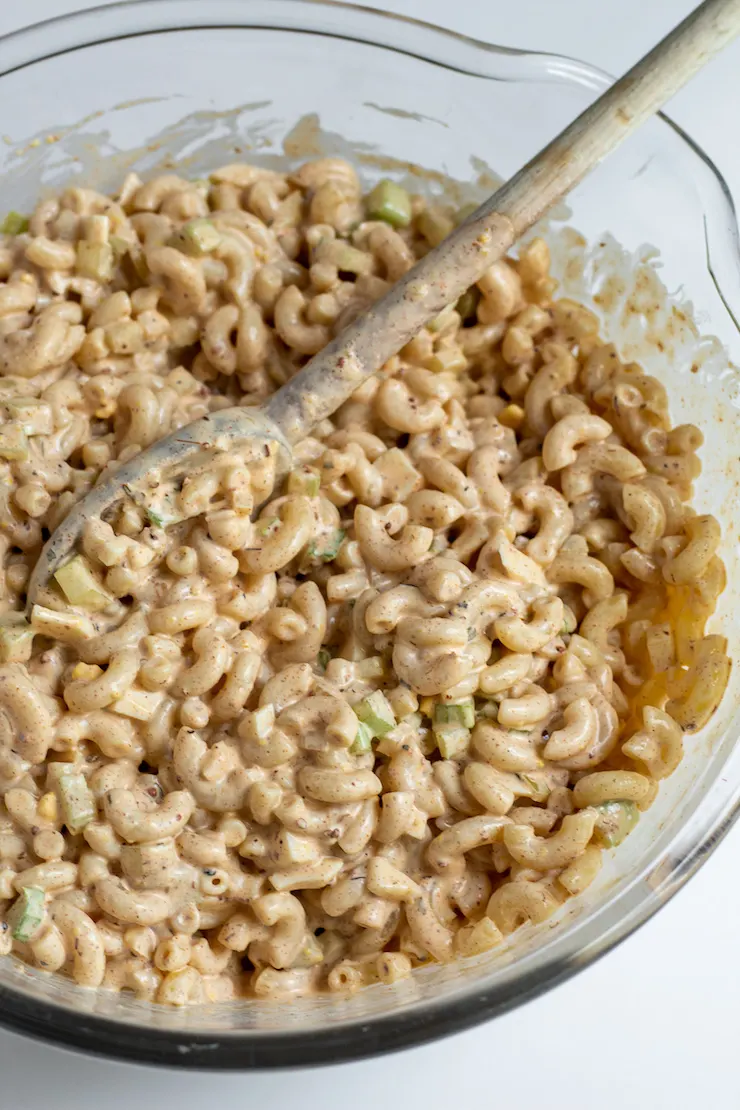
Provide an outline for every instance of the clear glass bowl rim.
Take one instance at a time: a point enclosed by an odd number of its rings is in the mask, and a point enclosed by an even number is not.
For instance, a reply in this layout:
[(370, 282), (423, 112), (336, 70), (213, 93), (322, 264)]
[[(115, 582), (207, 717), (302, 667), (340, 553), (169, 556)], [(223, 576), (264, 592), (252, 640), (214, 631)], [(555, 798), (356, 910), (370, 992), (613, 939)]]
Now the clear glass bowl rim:
[[(150, 1065), (216, 1070), (295, 1067), (345, 1062), (417, 1045), (482, 1023), (549, 990), (615, 947), (650, 918), (687, 881), (723, 839), (740, 814), (740, 787), (728, 785), (705, 811), (689, 850), (646, 900), (624, 900), (626, 912), (604, 932), (600, 913), (578, 926), (583, 942), (579, 952), (544, 960), (514, 980), (495, 987), (425, 1005), (422, 1015), (417, 1009), (306, 1032), (180, 1032), (110, 1020), (85, 1012), (76, 1023), (71, 1008), (31, 997), (0, 983), (0, 1027), (73, 1050)], [(0, 36), (0, 78), (29, 65), (78, 49), (141, 35), (211, 27), (253, 28), (303, 32), (360, 42), (466, 73), (490, 78), (491, 61), (495, 59), (496, 79), (517, 81), (546, 80), (580, 84), (597, 94), (612, 81), (607, 73), (570, 57), (498, 46), (421, 20), (337, 0), (121, 0), (115, 3), (70, 13)], [(723, 198), (730, 223), (721, 230), (732, 239), (732, 266), (740, 266), (737, 219), (729, 188), (712, 160), (683, 130), (661, 112), (661, 122), (679, 136), (713, 176)], [(736, 320), (723, 294), (718, 274), (711, 273), (728, 313)]]

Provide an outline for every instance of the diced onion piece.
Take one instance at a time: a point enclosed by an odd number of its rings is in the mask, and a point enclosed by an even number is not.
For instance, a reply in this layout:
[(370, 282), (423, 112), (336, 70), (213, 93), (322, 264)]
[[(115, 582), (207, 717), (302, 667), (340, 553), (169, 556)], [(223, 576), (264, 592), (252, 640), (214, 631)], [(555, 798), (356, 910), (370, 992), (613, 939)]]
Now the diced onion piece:
[(301, 466), (289, 474), (287, 485), (287, 490), (289, 494), (296, 494), (314, 498), (319, 492), (320, 488), (320, 476), (317, 470), (308, 466)]
[(457, 347), (451, 347), (446, 349), (442, 349), (434, 353), (426, 362), (426, 367), (436, 373), (451, 373), (456, 374), (466, 369), (467, 365), (467, 360), (461, 349)]
[(82, 556), (75, 556), (71, 561), (57, 571), (54, 577), (70, 604), (93, 611), (101, 610), (110, 604), (111, 598), (103, 589), (86, 558)]
[(222, 241), (222, 236), (212, 222), (203, 218), (198, 218), (189, 221), (173, 234), (169, 244), (190, 257), (201, 257), (212, 252), (218, 248)]
[(76, 269), (78, 274), (102, 283), (111, 281), (114, 271), (115, 259), (114, 250), (110, 244), (80, 240), (77, 244), (77, 252)]
[(315, 936), (308, 932), (302, 946), (298, 954), (293, 961), (293, 968), (308, 968), (316, 966), (324, 962), (324, 952)]
[(29, 218), (15, 211), (10, 211), (6, 216), (0, 229), (4, 235), (19, 235), (28, 231), (30, 224)]
[(131, 248), (132, 244), (127, 240), (118, 236), (111, 236), (109, 242), (117, 258), (121, 258), (127, 254)]
[(368, 726), (374, 736), (383, 736), (396, 726), (396, 720), (392, 708), (382, 691), (374, 691), (372, 694), (363, 699), (353, 708), (360, 722)]
[(8, 912), (7, 921), (14, 939), (21, 942), (29, 941), (37, 931), (43, 922), (45, 915), (45, 895), (43, 890), (35, 887), (23, 887), (18, 897)]
[(412, 713), (405, 717), (393, 728), (384, 734), (380, 739), (376, 749), (380, 755), (393, 756), (404, 744), (415, 743), (419, 738), (419, 734), (422, 724), (422, 716), (418, 713)]
[(96, 809), (94, 797), (84, 776), (79, 773), (62, 774), (59, 779), (59, 790), (62, 814), (64, 822), (72, 833), (77, 833), (87, 825), (96, 815)]
[(373, 189), (367, 199), (368, 216), (372, 219), (381, 220), (396, 228), (406, 228), (411, 221), (412, 213), (411, 199), (408, 191), (394, 181), (387, 179), (382, 179)]
[(426, 324), (426, 329), (434, 334), (441, 331), (454, 320), (456, 325), (460, 322), (456, 318), (454, 305), (448, 305), (435, 317)]
[(356, 673), (359, 678), (366, 681), (382, 678), (385, 673), (385, 664), (382, 656), (371, 656), (359, 661), (356, 665)]
[(266, 740), (269, 736), (274, 726), (275, 720), (275, 711), (273, 705), (266, 705), (256, 710), (252, 716), (252, 723), (255, 735), (260, 740)]
[(116, 713), (136, 720), (145, 721), (150, 720), (156, 711), (164, 696), (162, 691), (147, 691), (140, 689), (130, 688), (127, 692), (109, 707)]
[(0, 428), (0, 457), (13, 461), (25, 461), (29, 456), (29, 449), (27, 437), (21, 425), (17, 423), (10, 423)]
[(308, 864), (315, 861), (321, 852), (320, 848), (315, 837), (306, 837), (294, 834), (287, 830), (282, 830), (280, 836), (280, 865), (292, 864), (293, 865)]
[(594, 831), (594, 840), (603, 846), (609, 848), (614, 848), (621, 844), (638, 823), (640, 814), (638, 809), (634, 802), (627, 800), (611, 800), (594, 806), (599, 815), (597, 819)]

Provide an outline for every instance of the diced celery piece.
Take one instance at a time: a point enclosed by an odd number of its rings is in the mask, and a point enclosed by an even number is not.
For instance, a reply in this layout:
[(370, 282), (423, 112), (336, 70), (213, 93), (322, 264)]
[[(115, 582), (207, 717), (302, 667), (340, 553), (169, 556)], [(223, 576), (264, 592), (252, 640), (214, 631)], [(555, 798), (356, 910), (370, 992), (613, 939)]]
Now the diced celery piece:
[(372, 219), (381, 220), (396, 228), (404, 228), (408, 226), (412, 217), (412, 209), (410, 196), (406, 189), (390, 179), (382, 179), (373, 189), (367, 199), (367, 206), (368, 216)]
[(262, 741), (268, 738), (274, 726), (275, 720), (275, 711), (273, 705), (266, 705), (256, 710), (252, 716), (252, 722), (256, 736)]
[(372, 751), (372, 740), (376, 734), (370, 726), (362, 721), (358, 721), (357, 733), (353, 742), (350, 748), (350, 752), (357, 755)]
[(435, 333), (442, 331), (451, 321), (456, 310), (455, 306), (449, 305), (438, 314), (438, 315), (428, 322), (426, 326), (428, 331)]
[(29, 456), (29, 449), (27, 437), (21, 425), (16, 423), (10, 423), (0, 428), (0, 457), (12, 461), (25, 461)]
[(470, 729), (460, 724), (451, 724), (434, 725), (434, 736), (437, 742), (437, 746), (444, 759), (452, 759), (466, 751), (469, 743), (471, 734)]
[(336, 558), (346, 534), (344, 530), (337, 529), (328, 536), (308, 546), (308, 552), (309, 556), (320, 559), (325, 562), (329, 562)]
[(59, 788), (61, 807), (64, 822), (72, 833), (77, 833), (87, 825), (96, 815), (95, 800), (85, 777), (79, 773), (62, 774), (59, 779)]
[(20, 424), (23, 431), (27, 436), (49, 434), (54, 430), (52, 405), (33, 398), (18, 398), (7, 402), (7, 407), (12, 419)]
[(218, 248), (222, 241), (222, 236), (212, 222), (204, 218), (198, 218), (189, 221), (173, 234), (170, 244), (183, 253), (192, 257), (199, 257), (211, 253)]
[(636, 805), (633, 801), (615, 799), (594, 806), (599, 815), (597, 819), (594, 831), (594, 838), (596, 842), (607, 848), (614, 848), (621, 844), (638, 823), (640, 814)]
[[(165, 511), (161, 503), (156, 507), (149, 505), (145, 494), (141, 494), (133, 486), (123, 482), (122, 488), (136, 506), (144, 512), (150, 524), (161, 528), (165, 528), (174, 523), (179, 523), (183, 518), (175, 513)], [(161, 499), (168, 508), (168, 499), (165, 495)]]
[(395, 716), (390, 705), (382, 691), (375, 691), (354, 706), (354, 710), (359, 720), (370, 728), (375, 736), (383, 736), (393, 728), (396, 724)]
[(475, 317), (478, 304), (480, 300), (480, 293), (476, 286), (471, 286), (457, 301), (456, 308), (462, 320), (466, 321), (471, 318)]
[(81, 239), (77, 244), (77, 255), (76, 270), (80, 275), (102, 283), (109, 282), (113, 276), (115, 261), (114, 251), (109, 243), (94, 242)]
[(268, 518), (259, 521), (258, 526), (258, 533), (262, 536), (268, 536), (275, 532), (280, 523), (280, 518), (276, 516)]
[(160, 504), (155, 508), (145, 504), (141, 506), (144, 511), (148, 521), (152, 526), (165, 529), (176, 523), (180, 523), (183, 517), (175, 511), (171, 511), (171, 506), (165, 501), (164, 505)]
[(287, 492), (290, 494), (296, 494), (310, 497), (314, 497), (319, 493), (321, 481), (318, 471), (311, 467), (307, 466), (301, 466), (290, 473), (287, 483)]
[(493, 699), (485, 702), (476, 710), (476, 717), (491, 720), (498, 720), (498, 705)]
[(564, 610), (564, 620), (560, 635), (566, 635), (574, 633), (577, 627), (577, 623), (575, 615), (570, 608), (566, 606)]
[(318, 652), (317, 661), (319, 666), (325, 671), (332, 657), (330, 651), (327, 649), (323, 648)]
[(462, 709), (462, 722), (466, 727), (471, 728), (475, 725), (475, 706), (472, 696), (470, 699), (466, 699), (464, 702), (456, 703), (456, 707)]
[(4, 235), (19, 235), (28, 231), (30, 224), (29, 218), (15, 211), (10, 211), (6, 216), (0, 229)]
[(42, 924), (45, 914), (45, 895), (43, 890), (33, 887), (23, 887), (8, 913), (7, 920), (13, 938), (18, 941), (23, 942), (30, 940)]
[(534, 800), (546, 800), (550, 792), (550, 787), (543, 781), (538, 780), (533, 777), (523, 773), (518, 773), (517, 776), (530, 793), (529, 796)]
[(75, 556), (71, 561), (57, 571), (54, 577), (61, 588), (70, 604), (92, 611), (96, 611), (104, 608), (110, 603), (111, 599), (104, 591), (101, 585), (84, 556)]
[(348, 243), (335, 240), (332, 258), (334, 264), (340, 272), (356, 274), (367, 273), (369, 268), (372, 264), (372, 256), (352, 246)]
[(468, 362), (466, 357), (460, 348), (456, 347), (439, 350), (426, 360), (426, 367), (436, 373), (451, 373), (456, 374), (462, 372), (467, 368)]
[(4, 663), (17, 662), (27, 662), (31, 657), (32, 647), (35, 631), (31, 627), (23, 614), (19, 613), (5, 613), (0, 620), (0, 662)]
[(437, 726), (454, 725), (461, 725), (466, 728), (472, 728), (475, 723), (475, 708), (472, 696), (458, 703), (448, 704), (436, 703), (434, 717), (434, 727), (436, 732)]
[(165, 528), (165, 521), (163, 517), (150, 508), (146, 508), (145, 510), (148, 521), (153, 525), (160, 528)]
[(165, 695), (160, 691), (149, 691), (130, 688), (123, 696), (108, 707), (119, 715), (142, 721), (147, 721), (151, 719)]

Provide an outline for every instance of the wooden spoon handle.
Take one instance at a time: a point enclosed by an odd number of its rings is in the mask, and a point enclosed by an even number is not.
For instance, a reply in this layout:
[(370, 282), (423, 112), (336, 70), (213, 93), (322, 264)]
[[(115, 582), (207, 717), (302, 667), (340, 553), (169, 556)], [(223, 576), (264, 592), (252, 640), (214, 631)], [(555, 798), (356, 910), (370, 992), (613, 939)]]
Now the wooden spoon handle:
[(445, 306), (452, 303), (513, 245), (515, 241), (630, 134), (672, 97), (693, 75), (740, 32), (740, 0), (706, 0), (700, 6), (460, 225), (437, 247), (425, 256), (381, 299), (339, 335), (268, 401), (265, 411), (292, 444), (306, 435), (316, 423), (332, 414), (364, 380), (373, 374)]

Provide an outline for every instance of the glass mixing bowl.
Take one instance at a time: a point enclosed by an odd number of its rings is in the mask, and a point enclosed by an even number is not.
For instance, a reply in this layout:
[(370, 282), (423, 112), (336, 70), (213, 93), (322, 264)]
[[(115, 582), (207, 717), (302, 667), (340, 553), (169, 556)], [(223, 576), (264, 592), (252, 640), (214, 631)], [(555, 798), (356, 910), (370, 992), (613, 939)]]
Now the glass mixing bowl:
[[(498, 174), (506, 178), (605, 87), (607, 76), (568, 58), (506, 50), (413, 21), (341, 4), (293, 0), (148, 0), (83, 12), (0, 39), (0, 209), (27, 211), (36, 196), (74, 177), (112, 187), (130, 166), (147, 173), (177, 163), (192, 177), (230, 159), (282, 161), (341, 151), (358, 160), (368, 181), (390, 170), (422, 189), (439, 190), (449, 178), (469, 184), (457, 190), (461, 199), (490, 190)], [(430, 967), (394, 987), (374, 986), (348, 1000), (326, 997), (281, 1004), (242, 1002), (182, 1011), (151, 1006), (112, 993), (87, 991), (4, 958), (0, 963), (0, 1023), (14, 1030), (85, 1051), (163, 1065), (232, 1069), (327, 1063), (407, 1046), (484, 1021), (552, 986), (610, 949), (649, 917), (687, 880), (736, 819), (740, 794), (740, 756), (733, 719), (740, 686), (735, 672), (721, 707), (703, 733), (689, 738), (683, 765), (661, 788), (658, 800), (590, 889), (544, 926), (519, 930), (504, 948), (463, 964)], [(735, 644), (739, 586), (737, 525), (725, 510), (738, 495), (740, 453), (730, 440), (738, 405), (738, 377), (728, 358), (740, 349), (734, 311), (740, 311), (737, 224), (728, 191), (716, 169), (690, 139), (664, 118), (654, 120), (583, 184), (569, 200), (571, 222), (591, 244), (554, 222), (547, 229), (564, 289), (593, 304), (625, 357), (640, 358), (668, 387), (675, 422), (691, 420), (705, 429), (704, 468), (695, 503), (723, 519), (729, 584), (714, 622)]]

